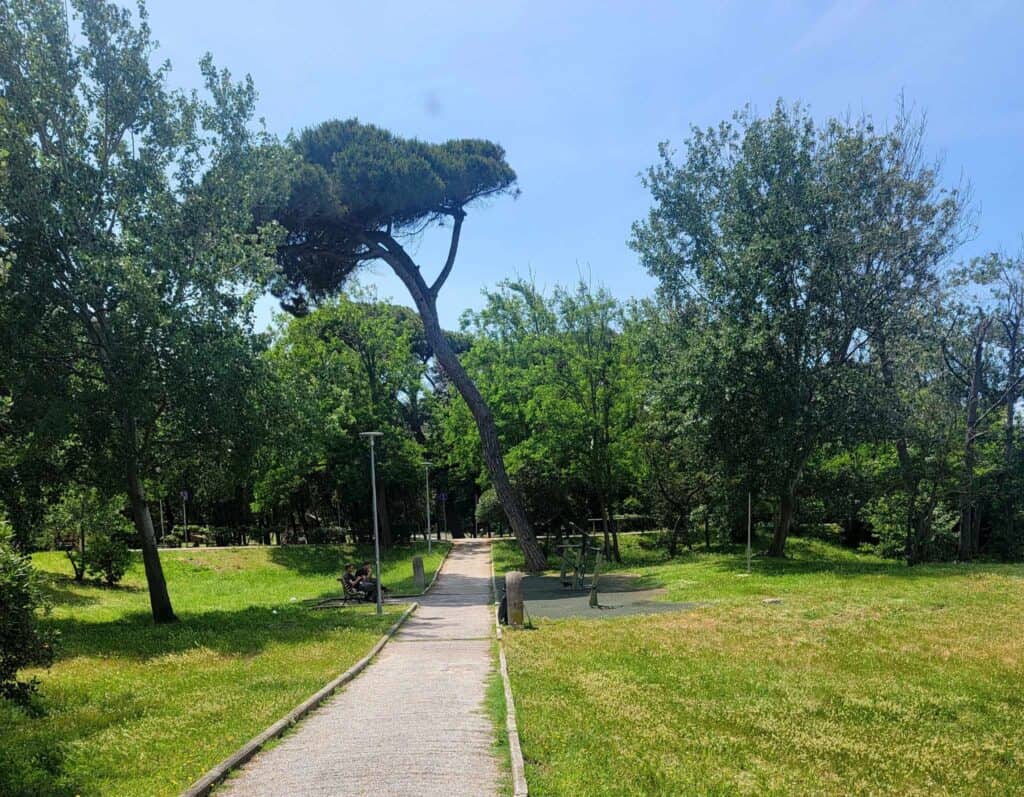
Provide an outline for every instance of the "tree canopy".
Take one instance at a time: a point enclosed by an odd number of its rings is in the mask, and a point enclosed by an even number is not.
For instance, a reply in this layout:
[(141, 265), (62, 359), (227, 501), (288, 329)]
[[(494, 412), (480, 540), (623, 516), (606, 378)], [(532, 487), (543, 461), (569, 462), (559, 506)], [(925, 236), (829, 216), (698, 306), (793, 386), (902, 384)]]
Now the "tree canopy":
[[(426, 225), (448, 219), (460, 226), (466, 207), (479, 199), (514, 191), (516, 176), (499, 145), (484, 140), (466, 139), (434, 144), (398, 137), (386, 130), (354, 120), (331, 120), (301, 132), (291, 143), (302, 160), (286, 202), (273, 215), (289, 233), (278, 252), (283, 276), (277, 290), (287, 308), (301, 313), (309, 302), (335, 293), (362, 262), (381, 258), (375, 246), (381, 242), (380, 231), (396, 236), (421, 231)], [(435, 297), (453, 265), (458, 239), (455, 235), (450, 259), (430, 289)]]

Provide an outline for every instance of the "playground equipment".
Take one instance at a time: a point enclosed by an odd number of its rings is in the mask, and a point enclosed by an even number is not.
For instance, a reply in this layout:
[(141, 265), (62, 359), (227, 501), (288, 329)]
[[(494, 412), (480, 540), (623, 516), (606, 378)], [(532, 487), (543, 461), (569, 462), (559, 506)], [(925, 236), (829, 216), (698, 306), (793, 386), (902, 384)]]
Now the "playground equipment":
[[(571, 537), (565, 542), (559, 545), (557, 550), (561, 559), (560, 580), (563, 587), (579, 591), (595, 587), (603, 549), (603, 545), (597, 543), (593, 540), (593, 536), (582, 529), (577, 542), (573, 542)], [(586, 581), (588, 572), (592, 577), (592, 584), (588, 588)]]

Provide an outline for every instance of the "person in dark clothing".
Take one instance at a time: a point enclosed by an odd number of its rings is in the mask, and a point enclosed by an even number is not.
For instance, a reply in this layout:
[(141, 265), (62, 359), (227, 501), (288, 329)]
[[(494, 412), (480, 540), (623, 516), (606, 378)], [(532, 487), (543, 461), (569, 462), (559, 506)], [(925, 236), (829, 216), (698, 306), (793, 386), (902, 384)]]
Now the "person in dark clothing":
[(354, 564), (346, 564), (342, 579), (346, 592), (357, 592), (362, 594), (364, 600), (372, 600), (371, 594), (375, 591), (375, 586), (366, 584), (361, 580), (356, 570)]
[[(366, 588), (375, 593), (377, 582), (374, 576), (372, 565), (369, 561), (364, 561), (362, 565), (356, 572), (356, 576), (358, 580), (359, 588), (364, 589), (363, 585), (368, 585)], [(388, 591), (388, 588), (382, 585), (381, 592), (384, 593)]]

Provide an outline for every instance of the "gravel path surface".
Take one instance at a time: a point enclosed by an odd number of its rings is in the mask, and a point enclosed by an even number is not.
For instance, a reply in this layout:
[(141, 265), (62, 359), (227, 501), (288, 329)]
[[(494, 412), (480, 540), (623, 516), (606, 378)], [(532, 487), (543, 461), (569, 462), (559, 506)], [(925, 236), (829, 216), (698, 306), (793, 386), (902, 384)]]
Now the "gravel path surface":
[(457, 541), (431, 591), (373, 663), (348, 686), (305, 719), (275, 747), (259, 754), (216, 791), (217, 797), (295, 797), (308, 795), (348, 797), (405, 795), (458, 797), (493, 796), (499, 792), (499, 765), (493, 751), (494, 728), (483, 707), (486, 681), (492, 667), (492, 617), (489, 543)]

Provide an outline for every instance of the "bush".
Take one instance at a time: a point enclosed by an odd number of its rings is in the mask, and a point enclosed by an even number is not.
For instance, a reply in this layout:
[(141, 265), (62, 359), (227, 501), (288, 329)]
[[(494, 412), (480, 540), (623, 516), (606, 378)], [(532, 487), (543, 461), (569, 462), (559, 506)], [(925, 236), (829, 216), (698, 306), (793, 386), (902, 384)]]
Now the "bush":
[[(881, 496), (871, 501), (865, 508), (865, 516), (871, 527), (872, 532), (878, 540), (877, 544), (861, 546), (885, 558), (903, 558), (905, 552), (907, 503), (905, 496), (900, 493)], [(935, 508), (929, 521), (926, 539), (920, 542), (920, 556), (923, 561), (951, 561), (956, 558), (958, 549), (957, 512), (941, 504)]]
[[(35, 689), (38, 680), (23, 682), (17, 680), (17, 672), (24, 667), (34, 665), (49, 666), (53, 659), (52, 635), (40, 627), (37, 614), (46, 609), (30, 559), (15, 552), (6, 541), (0, 539), (0, 696), (24, 704)], [(7, 526), (1, 518), (0, 525)]]
[[(58, 502), (48, 509), (45, 520), (45, 527), (56, 549), (65, 551), (73, 568), (76, 580), (81, 581), (87, 572), (104, 578), (108, 584), (116, 583), (123, 575), (124, 569), (117, 574), (116, 557), (112, 549), (114, 539), (122, 543), (127, 551), (127, 540), (133, 535), (133, 527), (123, 513), (124, 500), (120, 497), (108, 498), (93, 487), (71, 486), (65, 491)], [(90, 548), (94, 546), (100, 547), (94, 556)]]
[(503, 509), (493, 488), (487, 488), (480, 496), (476, 506), (475, 515), (476, 522), (482, 526), (489, 527), (495, 530), (501, 530), (504, 526), (506, 519)]
[(308, 544), (337, 544), (344, 543), (345, 539), (345, 529), (335, 526), (322, 527), (307, 529), (304, 535)]
[(159, 545), (166, 548), (182, 548), (183, 540), (180, 534), (174, 533), (168, 533), (161, 538)]
[(101, 578), (109, 586), (114, 586), (122, 579), (131, 561), (131, 554), (127, 544), (121, 537), (114, 535), (96, 535), (90, 541), (85, 556), (86, 566), (89, 573), (95, 577)]
[(238, 544), (240, 539), (240, 535), (234, 528), (224, 527), (206, 527), (204, 531), (207, 543), (217, 546), (229, 546)]

